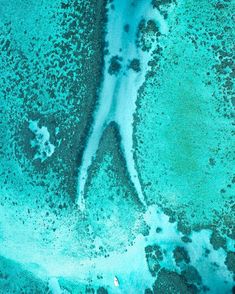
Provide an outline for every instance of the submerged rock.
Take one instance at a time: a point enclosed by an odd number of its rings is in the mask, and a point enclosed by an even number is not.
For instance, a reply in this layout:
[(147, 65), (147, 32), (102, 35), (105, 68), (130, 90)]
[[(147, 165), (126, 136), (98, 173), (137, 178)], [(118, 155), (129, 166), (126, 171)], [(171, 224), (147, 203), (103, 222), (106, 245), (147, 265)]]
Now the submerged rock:
[(197, 287), (193, 285), (188, 284), (185, 278), (179, 274), (175, 272), (169, 271), (165, 269), (161, 269), (161, 270), (158, 274), (158, 276), (153, 286), (153, 293), (156, 294), (163, 294), (167, 293), (176, 294), (180, 293), (189, 294), (199, 293)]
[(179, 265), (183, 262), (188, 263), (190, 262), (190, 258), (188, 254), (188, 253), (184, 247), (177, 246), (174, 250), (173, 252), (175, 261), (177, 265)]

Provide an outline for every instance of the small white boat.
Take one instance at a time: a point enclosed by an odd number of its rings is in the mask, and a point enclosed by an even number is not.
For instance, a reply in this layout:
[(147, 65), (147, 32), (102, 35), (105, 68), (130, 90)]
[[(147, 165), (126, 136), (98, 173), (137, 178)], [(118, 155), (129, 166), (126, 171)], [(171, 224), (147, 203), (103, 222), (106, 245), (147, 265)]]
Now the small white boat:
[(118, 287), (119, 286), (119, 282), (117, 277), (115, 275), (114, 279), (114, 283), (115, 287)]

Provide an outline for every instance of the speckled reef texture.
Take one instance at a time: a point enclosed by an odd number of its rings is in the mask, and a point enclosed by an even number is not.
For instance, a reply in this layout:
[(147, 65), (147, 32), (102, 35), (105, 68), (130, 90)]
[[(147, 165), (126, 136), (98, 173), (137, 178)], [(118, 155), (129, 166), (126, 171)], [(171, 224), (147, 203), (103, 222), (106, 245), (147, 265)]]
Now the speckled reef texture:
[(234, 159), (235, 55), (235, 0), (229, 0), (32, 0), (0, 0), (0, 293), (65, 294), (95, 293), (100, 294), (168, 294), (205, 293), (220, 294), (235, 293), (235, 190)]

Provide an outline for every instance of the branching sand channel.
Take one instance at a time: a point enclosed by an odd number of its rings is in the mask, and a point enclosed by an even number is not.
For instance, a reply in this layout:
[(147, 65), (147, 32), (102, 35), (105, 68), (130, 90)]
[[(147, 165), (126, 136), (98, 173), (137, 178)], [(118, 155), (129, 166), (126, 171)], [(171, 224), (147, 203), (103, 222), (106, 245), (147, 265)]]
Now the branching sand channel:
[(133, 154), (133, 116), (136, 109), (136, 100), (139, 88), (143, 84), (148, 68), (148, 62), (150, 61), (154, 45), (150, 48), (145, 49), (140, 46), (138, 42), (139, 34), (141, 34), (141, 23), (151, 21), (156, 24), (161, 34), (166, 34), (168, 29), (164, 19), (160, 14), (158, 10), (151, 5), (151, 1), (135, 1), (115, 0), (110, 4), (108, 4), (108, 16), (106, 40), (108, 53), (105, 57), (104, 64), (104, 74), (103, 83), (101, 87), (98, 106), (94, 114), (94, 122), (83, 154), (82, 163), (79, 170), (77, 193), (77, 204), (81, 210), (85, 208), (84, 197), (84, 189), (88, 175), (88, 169), (97, 151), (101, 137), (106, 127), (113, 121), (118, 124), (121, 138), (121, 146), (130, 178), (135, 188), (141, 203), (145, 206), (145, 199), (136, 169)]

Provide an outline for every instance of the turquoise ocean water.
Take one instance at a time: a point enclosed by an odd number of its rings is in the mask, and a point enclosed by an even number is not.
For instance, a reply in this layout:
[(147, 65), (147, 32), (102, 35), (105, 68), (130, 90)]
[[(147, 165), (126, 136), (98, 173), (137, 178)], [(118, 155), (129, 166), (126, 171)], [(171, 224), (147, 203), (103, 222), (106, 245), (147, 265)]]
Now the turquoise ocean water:
[(235, 2), (231, 0), (163, 0), (40, 0), (0, 0), (0, 293), (65, 293), (164, 294), (206, 293), (219, 294), (234, 293), (235, 265), (235, 236), (234, 113), (235, 99), (234, 78)]

